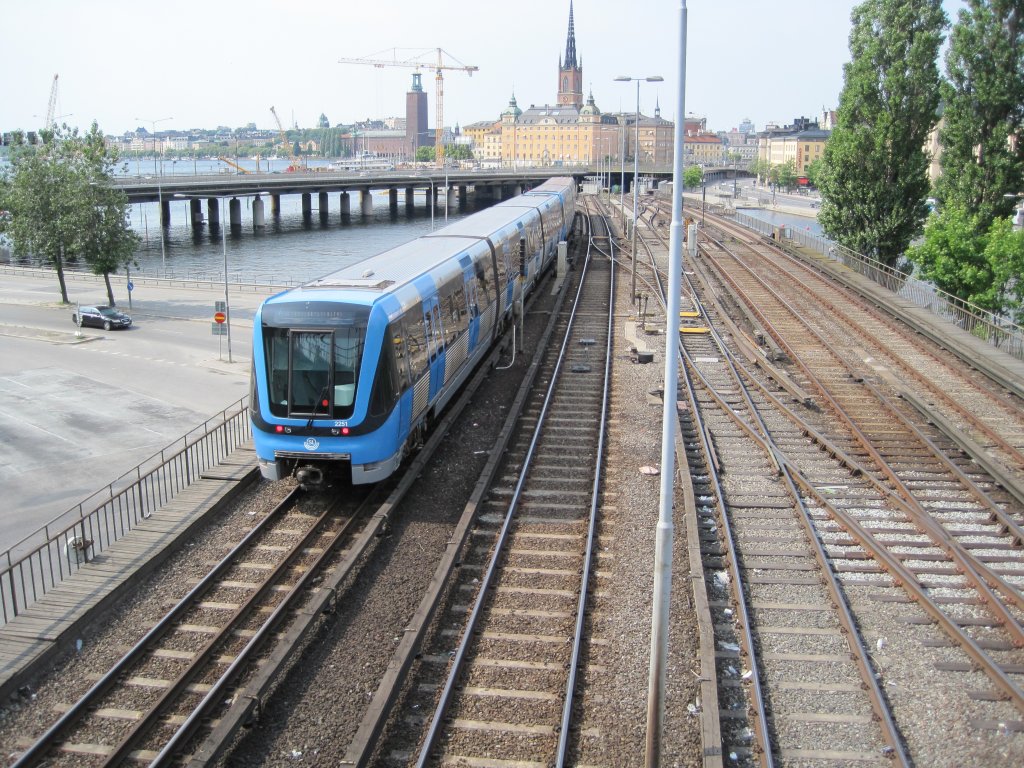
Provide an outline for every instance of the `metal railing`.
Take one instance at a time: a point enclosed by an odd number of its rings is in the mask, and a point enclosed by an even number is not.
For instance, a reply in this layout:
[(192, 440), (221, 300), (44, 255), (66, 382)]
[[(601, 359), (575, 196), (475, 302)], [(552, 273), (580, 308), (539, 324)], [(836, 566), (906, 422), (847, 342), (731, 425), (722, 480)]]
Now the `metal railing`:
[(55, 587), (73, 575), (97, 554), (107, 549), (236, 449), (252, 437), (247, 398), (243, 398), (56, 518), (0, 555), (0, 626), (4, 625)]
[(880, 262), (861, 255), (820, 235), (784, 225), (775, 225), (752, 216), (736, 212), (734, 216), (737, 222), (766, 236), (781, 232), (781, 238), (819, 252), (905, 299), (1018, 359), (1024, 360), (1024, 329), (1010, 320), (966, 302), (923, 281)]

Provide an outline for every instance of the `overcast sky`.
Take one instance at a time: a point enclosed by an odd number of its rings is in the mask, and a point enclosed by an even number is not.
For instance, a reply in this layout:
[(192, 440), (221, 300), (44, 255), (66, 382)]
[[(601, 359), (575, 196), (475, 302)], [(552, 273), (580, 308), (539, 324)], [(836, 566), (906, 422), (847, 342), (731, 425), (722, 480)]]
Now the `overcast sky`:
[[(510, 3), (413, 0), (334, 0), (165, 3), (113, 0), (10, 0), (2, 11), (0, 130), (35, 129), (44, 123), (54, 74), (59, 74), (56, 116), (85, 129), (94, 119), (108, 135), (144, 126), (161, 130), (244, 126), (273, 127), (272, 104), (285, 124), (312, 127), (323, 112), (333, 124), (403, 115), (413, 69), (340, 64), (339, 58), (409, 58), (419, 51), (432, 63), (439, 47), (452, 56), (446, 63), (479, 66), (476, 73), (444, 72), (444, 123), (449, 126), (497, 118), (514, 91), (520, 108), (556, 101), (558, 60), (565, 52), (570, 0), (514, 0)], [(688, 0), (686, 112), (707, 117), (709, 130), (728, 130), (749, 117), (760, 130), (767, 122), (788, 123), (798, 116), (817, 117), (823, 108), (836, 108), (842, 84), (842, 66), (849, 58), (850, 11), (859, 0)], [(636, 105), (636, 84), (614, 82), (614, 77), (662, 75), (666, 82), (641, 84), (641, 110), (650, 115), (658, 98), (664, 119), (677, 118), (679, 0), (573, 0), (577, 53), (583, 64), (584, 88), (602, 111), (632, 111)], [(435, 74), (428, 65), (422, 70), (431, 127), (435, 127)], [(962, 0), (942, 0), (951, 19)]]

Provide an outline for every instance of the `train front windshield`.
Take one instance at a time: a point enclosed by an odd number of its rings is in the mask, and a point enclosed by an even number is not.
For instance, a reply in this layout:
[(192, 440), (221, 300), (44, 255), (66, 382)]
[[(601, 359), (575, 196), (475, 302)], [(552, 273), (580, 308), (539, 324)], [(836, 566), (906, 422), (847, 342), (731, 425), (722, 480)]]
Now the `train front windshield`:
[(266, 305), (262, 314), (262, 331), (267, 372), (269, 408), (272, 414), (279, 417), (295, 417), (347, 419), (353, 414), (359, 369), (363, 354), (369, 308), (326, 302), (307, 302), (302, 304)]

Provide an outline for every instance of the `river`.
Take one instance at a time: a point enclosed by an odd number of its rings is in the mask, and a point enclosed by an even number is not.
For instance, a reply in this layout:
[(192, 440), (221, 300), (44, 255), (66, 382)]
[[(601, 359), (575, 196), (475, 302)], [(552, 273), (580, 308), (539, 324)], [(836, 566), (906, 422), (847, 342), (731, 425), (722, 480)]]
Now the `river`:
[[(223, 279), (225, 250), (230, 281), (293, 284), (313, 279), (439, 228), (445, 224), (446, 214), (443, 195), (434, 211), (433, 222), (424, 190), (418, 190), (412, 210), (405, 205), (404, 193), (400, 190), (397, 210), (391, 212), (386, 190), (373, 193), (373, 213), (365, 217), (359, 210), (359, 195), (352, 197), (352, 214), (342, 217), (338, 193), (329, 195), (330, 208), (323, 217), (316, 208), (317, 198), (314, 194), (312, 217), (303, 220), (300, 195), (282, 195), (280, 217), (269, 216), (269, 200), (265, 200), (266, 226), (258, 231), (252, 227), (251, 198), (242, 198), (242, 226), (225, 230), (225, 243), (220, 229), (203, 226), (193, 229), (189, 221), (187, 201), (173, 201), (162, 247), (158, 222), (158, 203), (130, 205), (129, 223), (142, 239), (130, 268), (132, 274), (189, 279)], [(164, 177), (216, 173), (226, 165), (210, 160), (184, 160), (163, 162)], [(128, 161), (119, 167), (120, 175), (151, 177), (160, 171), (154, 160)], [(473, 212), (472, 196), (468, 207), (460, 209), (453, 193), (446, 220), (453, 221)], [(261, 170), (284, 170), (289, 160), (262, 160)], [(255, 171), (256, 161), (239, 159), (238, 164)], [(14, 263), (35, 264), (31, 259), (13, 259)], [(0, 262), (6, 260), (0, 247)], [(222, 220), (228, 220), (224, 210)]]

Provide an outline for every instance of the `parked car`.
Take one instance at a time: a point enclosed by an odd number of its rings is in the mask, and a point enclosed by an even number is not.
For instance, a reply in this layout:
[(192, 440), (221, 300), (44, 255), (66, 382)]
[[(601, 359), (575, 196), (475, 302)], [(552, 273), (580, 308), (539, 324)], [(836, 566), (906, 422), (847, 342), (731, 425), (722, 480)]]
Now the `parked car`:
[(105, 306), (80, 306), (81, 323), (77, 312), (72, 314), (72, 320), (76, 325), (98, 327), (108, 331), (112, 329), (127, 328), (131, 326), (132, 320), (130, 316), (117, 310), (115, 307)]

